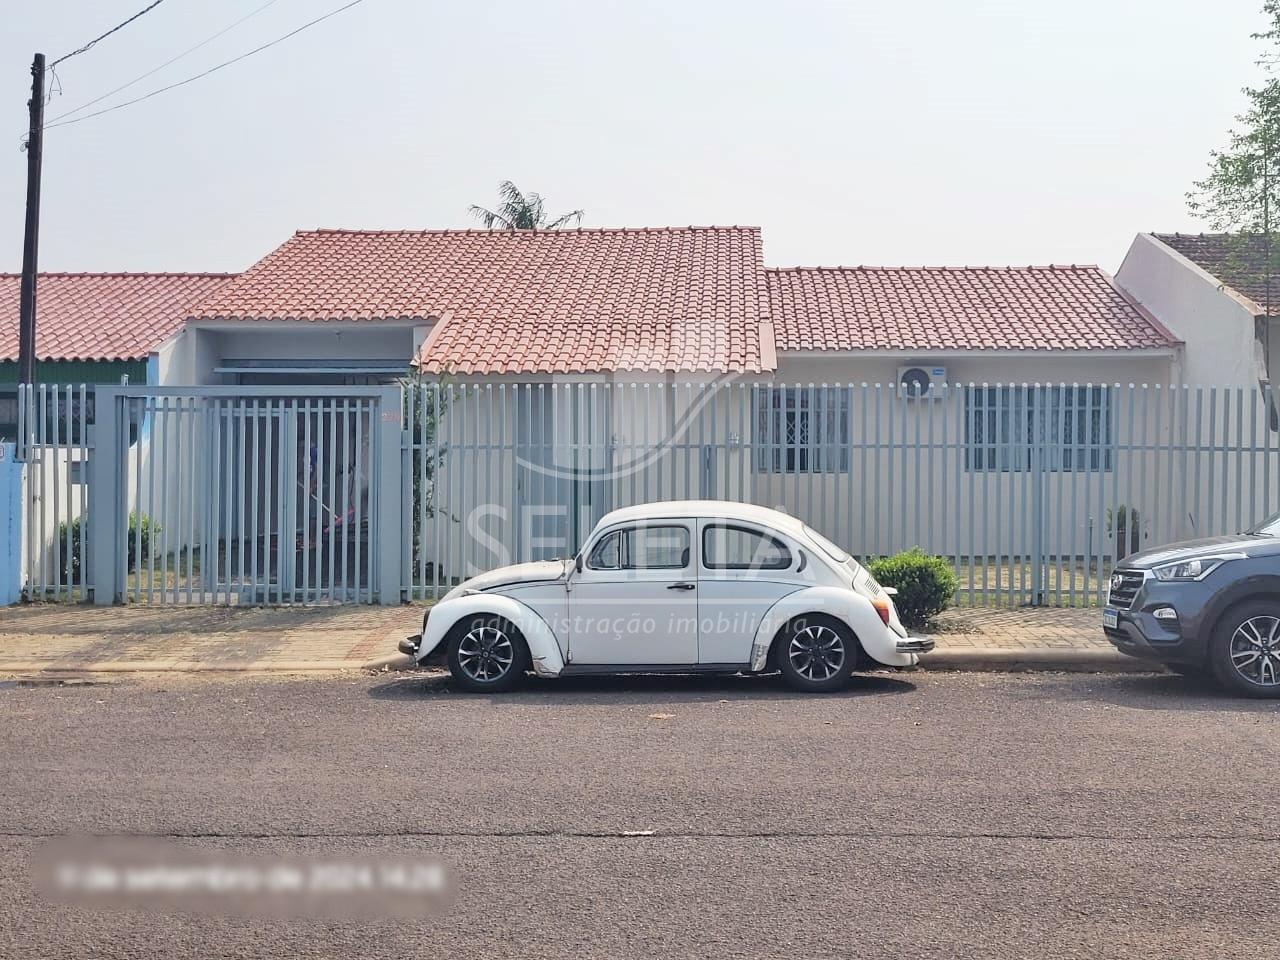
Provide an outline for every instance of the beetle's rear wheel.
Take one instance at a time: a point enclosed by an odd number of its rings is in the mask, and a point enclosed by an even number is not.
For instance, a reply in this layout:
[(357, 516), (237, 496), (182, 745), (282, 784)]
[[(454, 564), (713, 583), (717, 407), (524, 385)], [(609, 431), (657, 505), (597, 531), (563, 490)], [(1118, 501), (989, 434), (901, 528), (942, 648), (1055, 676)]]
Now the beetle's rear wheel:
[(780, 640), (777, 652), (777, 663), (786, 682), (795, 689), (808, 692), (828, 692), (840, 689), (846, 684), (858, 659), (857, 643), (847, 629), (825, 618), (799, 618), (789, 625)]
[(508, 690), (515, 686), (528, 668), (528, 653), (523, 639), (513, 625), (501, 618), (493, 615), (480, 615), (463, 621), (453, 632), (448, 649), (449, 670), (461, 688), (474, 692), (499, 692)]

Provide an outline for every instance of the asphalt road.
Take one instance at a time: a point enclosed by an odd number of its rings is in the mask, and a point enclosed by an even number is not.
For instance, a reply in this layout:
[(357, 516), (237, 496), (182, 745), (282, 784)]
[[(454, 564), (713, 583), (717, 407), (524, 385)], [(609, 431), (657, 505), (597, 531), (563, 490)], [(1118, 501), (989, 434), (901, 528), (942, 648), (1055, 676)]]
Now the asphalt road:
[[(1233, 701), (1172, 676), (917, 674), (870, 677), (839, 697), (792, 696), (767, 679), (644, 679), (548, 682), (493, 700), (454, 693), (445, 682), (403, 677), (278, 682), (169, 680), (65, 688), (1, 686), (0, 957), (386, 956), (563, 957), (1280, 957), (1280, 705)], [(83, 833), (170, 837), (185, 851), (309, 857), (438, 857), (456, 883), (456, 901), (440, 915), (350, 920), (262, 920), (60, 906), (34, 891), (31, 870), (50, 837)]]

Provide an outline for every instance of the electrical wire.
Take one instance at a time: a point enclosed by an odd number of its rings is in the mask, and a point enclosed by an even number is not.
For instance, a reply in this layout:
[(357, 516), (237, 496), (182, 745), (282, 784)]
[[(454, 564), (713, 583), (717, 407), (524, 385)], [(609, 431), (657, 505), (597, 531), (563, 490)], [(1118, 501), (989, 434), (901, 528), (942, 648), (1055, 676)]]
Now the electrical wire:
[(86, 52), (102, 40), (118, 31), (161, 4), (165, 0), (155, 0), (151, 4), (131, 17), (75, 50), (53, 61), (50, 66), (55, 66), (73, 57)]
[(80, 112), (122, 91), (147, 78), (200, 49), (229, 32), (236, 27), (272, 6), (280, 0), (267, 0), (267, 2), (200, 42), (122, 85), (59, 115), (50, 119), (47, 123), (54, 123)]
[(193, 76), (157, 89), (144, 95), (85, 115), (48, 124), (43, 129), (48, 130), (84, 121), (142, 102), (160, 94), (186, 85), (248, 58), (280, 43), (315, 25), (359, 4), (365, 0), (350, 0), (352, 1), (296, 28), (292, 31), (232, 59), (219, 64)]

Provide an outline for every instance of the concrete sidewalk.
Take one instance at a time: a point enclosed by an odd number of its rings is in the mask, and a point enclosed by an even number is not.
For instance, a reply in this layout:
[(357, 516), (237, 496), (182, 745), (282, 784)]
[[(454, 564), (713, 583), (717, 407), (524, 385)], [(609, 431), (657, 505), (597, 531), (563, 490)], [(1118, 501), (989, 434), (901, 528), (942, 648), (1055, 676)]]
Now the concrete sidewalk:
[(1043, 670), (1129, 672), (1160, 671), (1160, 666), (1146, 664), (1120, 653), (1106, 640), (1101, 627), (1101, 615), (1097, 609), (1027, 608), (955, 608), (945, 613), (929, 633), (937, 643), (934, 651), (922, 658), (922, 667), (933, 670)]
[(422, 606), (209, 607), (98, 607), (64, 604), (35, 604), (0, 610), (0, 674), (112, 672), (188, 672), (315, 673), (381, 669), (403, 659), (396, 649), (397, 640), (421, 628)]
[[(115, 607), (38, 604), (0, 610), (0, 675), (156, 672), (324, 673), (405, 668), (413, 664), (395, 649), (399, 639), (420, 629), (422, 606), (379, 607), (355, 606), (267, 608)], [(939, 618), (936, 649), (921, 660), (927, 670), (1024, 670), (1141, 671), (1149, 668), (1115, 651), (1102, 637), (1097, 610), (959, 608)]]

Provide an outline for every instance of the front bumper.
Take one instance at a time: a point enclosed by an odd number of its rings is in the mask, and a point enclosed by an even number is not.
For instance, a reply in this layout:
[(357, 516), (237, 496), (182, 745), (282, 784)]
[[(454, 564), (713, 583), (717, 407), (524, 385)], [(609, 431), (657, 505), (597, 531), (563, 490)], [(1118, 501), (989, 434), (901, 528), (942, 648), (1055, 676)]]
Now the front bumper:
[(398, 646), (399, 651), (416, 659), (421, 645), (422, 638), (422, 634), (417, 634), (405, 638), (399, 641)]
[[(1117, 621), (1115, 627), (1103, 625), (1103, 632), (1109, 642), (1120, 652), (1133, 657), (1171, 663), (1202, 664), (1206, 656), (1205, 629), (1205, 608), (1211, 589), (1200, 583), (1162, 582), (1148, 576), (1127, 609), (1108, 605), (1108, 609), (1115, 610)], [(1175, 620), (1158, 618), (1153, 614), (1160, 608), (1172, 608), (1177, 615)]]

